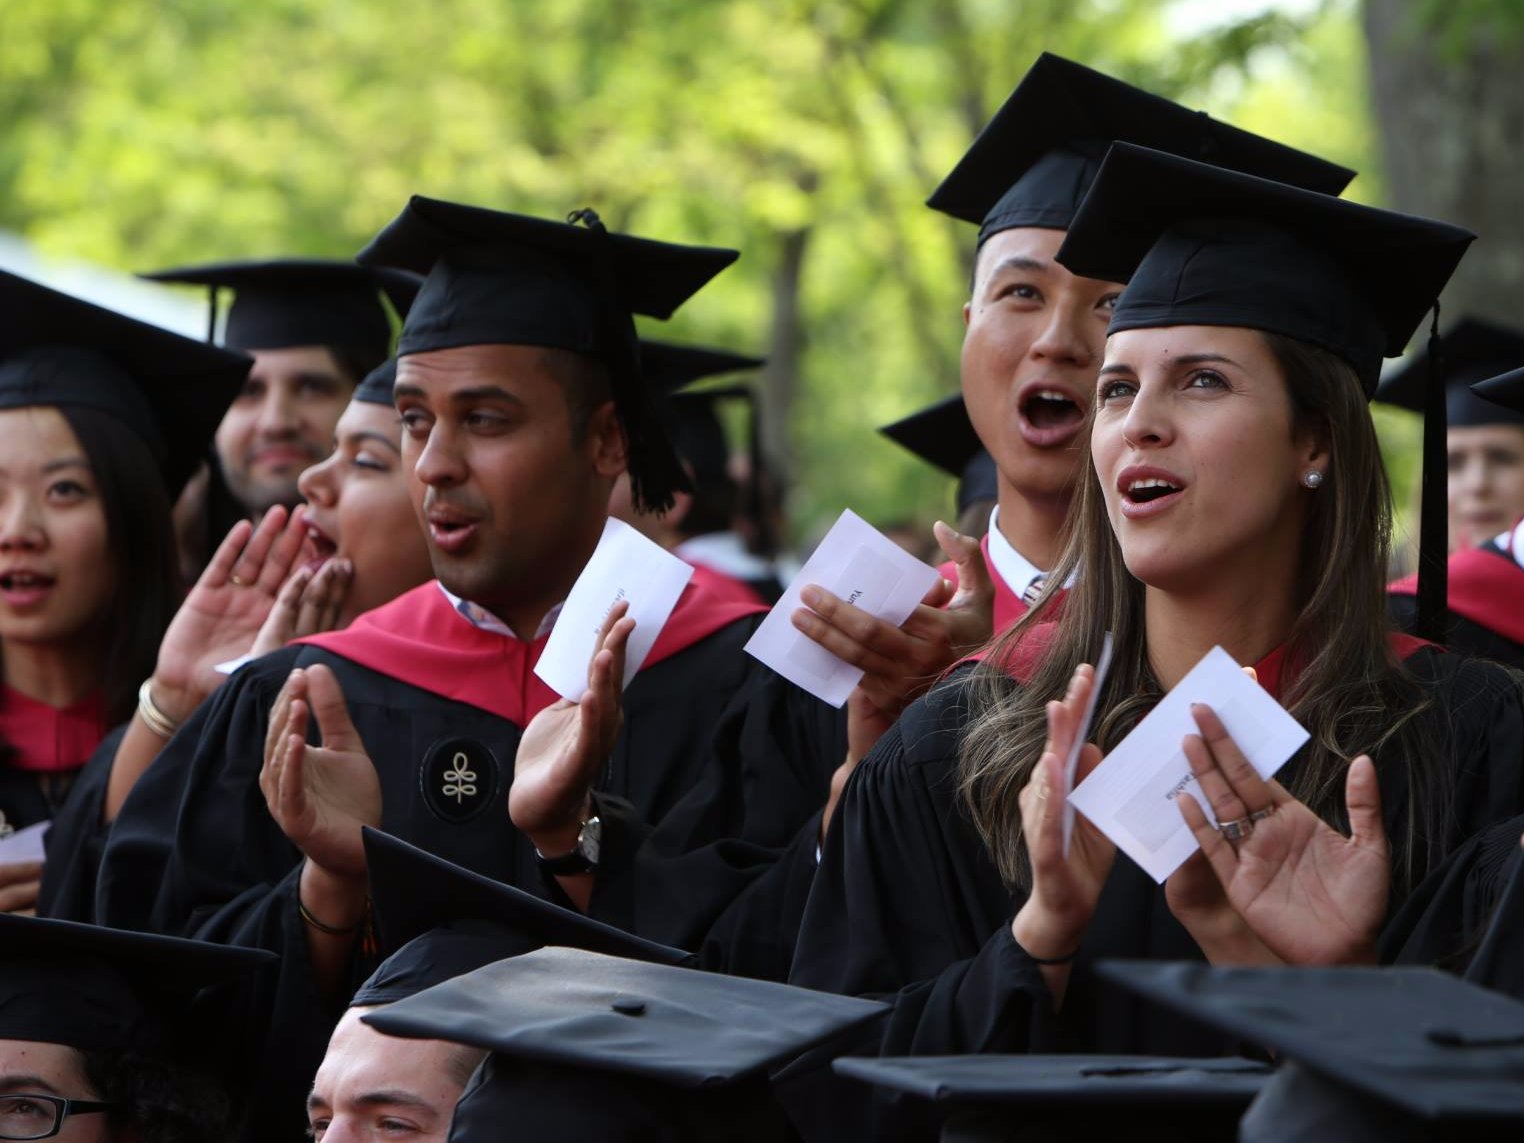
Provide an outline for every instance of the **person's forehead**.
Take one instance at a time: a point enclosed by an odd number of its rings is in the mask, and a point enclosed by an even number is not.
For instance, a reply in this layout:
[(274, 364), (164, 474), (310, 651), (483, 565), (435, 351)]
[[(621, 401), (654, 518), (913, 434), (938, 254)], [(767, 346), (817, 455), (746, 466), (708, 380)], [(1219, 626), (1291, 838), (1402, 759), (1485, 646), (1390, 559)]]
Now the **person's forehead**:
[(350, 402), (337, 423), (335, 432), (341, 443), (347, 435), (363, 433), (380, 433), (394, 441), (400, 438), (400, 430), (396, 411), (391, 407), (369, 402), (355, 400)]
[(1026, 260), (1042, 262), (1049, 271), (1064, 272), (1053, 259), (1064, 239), (1066, 231), (1047, 228), (1019, 227), (996, 232), (984, 243), (979, 253), (979, 265), (986, 273), (993, 272), (1007, 262)]
[(442, 1041), (408, 1040), (386, 1036), (364, 1024), (358, 1019), (370, 1008), (352, 1008), (346, 1012), (331, 1037), (329, 1047), (314, 1082), (314, 1094), (328, 1102), (338, 1103), (378, 1091), (406, 1092), (426, 1101), (437, 1098), (442, 1085), (449, 1085), (448, 1063), (459, 1047)]
[(331, 350), (326, 346), (312, 345), (248, 351), (255, 361), (250, 373), (250, 377), (269, 378), (301, 374), (324, 373), (342, 376), (342, 371)]
[(76, 1050), (63, 1045), (33, 1041), (0, 1039), (0, 1091), (10, 1079), (23, 1076), (36, 1076), (61, 1089), (82, 1078), (80, 1055)]

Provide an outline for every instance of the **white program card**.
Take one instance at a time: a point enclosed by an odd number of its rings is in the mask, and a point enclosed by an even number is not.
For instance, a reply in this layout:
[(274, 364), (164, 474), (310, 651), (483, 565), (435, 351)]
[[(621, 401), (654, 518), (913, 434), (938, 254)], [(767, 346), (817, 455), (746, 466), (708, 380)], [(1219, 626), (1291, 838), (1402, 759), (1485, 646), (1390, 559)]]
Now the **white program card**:
[(1073, 831), (1075, 808), (1067, 796), (1074, 788), (1079, 758), (1085, 744), (1089, 739), (1090, 731), (1099, 697), (1109, 671), (1113, 653), (1113, 635), (1109, 631), (1105, 634), (1101, 653), (1095, 665), (1093, 685), (1082, 716), (1079, 732), (1072, 743), (1065, 765), (1064, 776), (1062, 826), (1063, 853), (1067, 856)]
[(1231, 737), (1261, 777), (1268, 779), (1306, 742), (1310, 735), (1257, 683), (1249, 678), (1227, 653), (1218, 646), (1208, 653), (1070, 795), (1070, 803), (1157, 881), (1161, 883), (1199, 848), (1181, 814), (1176, 800), (1183, 791), (1191, 794), (1215, 825), (1215, 819), (1182, 751), (1183, 738), (1200, 732), (1190, 714), (1190, 705), (1202, 702), (1213, 709)]
[(0, 864), (31, 862), (39, 862), (45, 859), (44, 840), (52, 822), (41, 822), (18, 830), (0, 839)]
[(791, 615), (802, 606), (801, 593), (805, 586), (817, 585), (881, 620), (897, 626), (903, 623), (939, 579), (939, 572), (903, 550), (848, 509), (832, 527), (746, 645), (746, 651), (801, 688), (839, 709), (864, 673), (828, 651), (793, 626)]
[(536, 675), (565, 699), (577, 702), (587, 690), (587, 673), (604, 620), (619, 602), (628, 601), (628, 616), (636, 622), (627, 644), (622, 685), (627, 685), (647, 657), (693, 574), (693, 567), (628, 525), (611, 517), (607, 520), (600, 542), (569, 594), (534, 671)]

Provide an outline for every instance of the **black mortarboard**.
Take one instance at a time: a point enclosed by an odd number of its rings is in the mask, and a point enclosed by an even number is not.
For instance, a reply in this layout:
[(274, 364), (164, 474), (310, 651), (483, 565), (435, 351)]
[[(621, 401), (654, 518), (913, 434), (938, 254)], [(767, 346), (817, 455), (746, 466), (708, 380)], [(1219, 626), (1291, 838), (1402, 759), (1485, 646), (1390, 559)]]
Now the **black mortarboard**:
[(1067, 229), (1098, 170), (1108, 145), (1115, 140), (1130, 141), (1337, 196), (1355, 175), (1353, 171), (1224, 123), (1061, 57), (1044, 52), (927, 203), (932, 208), (981, 226), (979, 242), (1002, 230), (1020, 227)]
[(1096, 969), (1103, 978), (1191, 1019), (1268, 1048), (1299, 1066), (1297, 1120), (1259, 1138), (1297, 1138), (1293, 1128), (1346, 1115), (1351, 1123), (1377, 1108), (1412, 1128), (1417, 1139), (1442, 1123), (1472, 1139), (1471, 1129), (1524, 1125), (1524, 1003), (1427, 968), (1214, 968), (1200, 963), (1102, 962)]
[(575, 211), (570, 222), (557, 222), (414, 196), (403, 210), (358, 256), (363, 264), (402, 267), (428, 276), (403, 327), (398, 356), (470, 345), (501, 344), (555, 347), (599, 358), (610, 369), (615, 400), (628, 440), (628, 467), (635, 503), (659, 511), (671, 505), (671, 490), (685, 486), (683, 475), (650, 408), (650, 395), (641, 378), (633, 315), (664, 319), (739, 255), (733, 250), (672, 244), (609, 232), (591, 210)]
[[(1467, 316), (1443, 334), (1438, 374), (1445, 384), (1446, 426), (1461, 427), (1495, 424), (1524, 424), (1524, 415), (1473, 392), (1472, 385), (1524, 365), (1524, 332)], [(1373, 400), (1423, 413), (1434, 369), (1425, 346), (1400, 365), (1388, 371), (1379, 384)]]
[(202, 264), (145, 273), (140, 276), (154, 281), (205, 286), (209, 291), (209, 337), (212, 341), (217, 325), (219, 289), (234, 291), (223, 332), (223, 345), (240, 350), (266, 350), (305, 346), (324, 346), (345, 349), (368, 371), (385, 357), (391, 344), (392, 324), (380, 297), (385, 294), (398, 314), (405, 314), (422, 281), (420, 275), (393, 269), (370, 269), (351, 262), (310, 259), (276, 259)]
[(686, 952), (638, 937), (459, 866), (401, 840), (367, 827), (363, 831), (376, 937), (381, 954), (387, 958), (351, 1002), (355, 1005), (388, 1003), (486, 964), (554, 944), (666, 964), (685, 964), (693, 959)]
[[(1475, 235), (1451, 224), (1374, 208), (1120, 142), (1112, 147), (1056, 258), (1076, 275), (1128, 282), (1114, 309), (1107, 332), (1180, 325), (1240, 326), (1287, 336), (1331, 351), (1353, 366), (1369, 396), (1375, 390), (1382, 358), (1400, 354), (1427, 311), (1437, 307), (1439, 295)], [(1426, 418), (1417, 634), (1432, 638), (1444, 621), (1447, 535), (1443, 463), (1444, 395), (1433, 387)]]
[(1374, 392), (1382, 357), (1399, 355), (1458, 264), (1474, 234), (1450, 224), (1374, 208), (1130, 144), (1114, 145), (1056, 257), (1074, 273), (1128, 283), (1115, 307), (1107, 332), (1180, 325), (1240, 326), (1280, 334), (1327, 349), (1351, 363), (1370, 393)]
[(172, 500), (198, 467), (228, 406), (236, 395), (252, 364), (246, 356), (221, 350), (128, 317), (8, 273), (0, 272), (0, 305), (6, 316), (0, 327), (0, 408), (47, 406), (94, 408), (115, 418), (145, 443), (158, 463)]
[(1486, 379), (1471, 386), (1473, 392), (1489, 401), (1520, 411), (1524, 411), (1524, 367)]
[(564, 1125), (555, 1138), (587, 1139), (640, 1115), (672, 1129), (640, 1138), (718, 1138), (695, 1125), (743, 1122), (773, 1115), (765, 1082), (765, 1071), (879, 1018), (888, 1008), (878, 1002), (563, 948), (547, 948), (492, 965), (366, 1015), (363, 1020), (388, 1035), (453, 1041), (494, 1051), (459, 1106), (451, 1140), (497, 1139), (505, 1110), (514, 1109), (516, 1122), (536, 1122), (535, 1097), (550, 1098), (558, 1085), (572, 1088), (576, 1104), (619, 1107), (618, 1123)]
[(998, 495), (997, 474), (993, 459), (984, 448), (972, 425), (962, 394), (954, 394), (880, 428), (879, 432), (930, 464), (958, 478), (957, 507), (960, 514), (976, 501), (993, 499)]
[(670, 393), (702, 379), (733, 373), (754, 371), (766, 364), (765, 359), (702, 346), (691, 346), (640, 338), (639, 349), (642, 374), (648, 384), (657, 392)]
[(765, 359), (699, 346), (688, 346), (642, 339), (639, 344), (642, 375), (654, 393), (664, 395), (660, 413), (677, 455), (691, 466), (695, 483), (729, 480), (729, 444), (715, 405), (729, 400), (746, 405), (748, 445), (754, 465), (760, 461), (760, 426), (755, 407), (755, 394), (750, 386), (736, 385), (693, 392), (678, 392), (697, 381), (716, 376), (758, 369), (765, 364)]
[(1130, 1136), (1151, 1139), (1159, 1137), (1179, 1140), (1231, 1138), (1234, 1125), (1272, 1073), (1268, 1065), (1246, 1059), (1084, 1055), (981, 1055), (887, 1058), (846, 1057), (833, 1062), (835, 1073), (939, 1105), (948, 1122), (944, 1139), (954, 1136), (960, 1141), (1085, 1137), (1100, 1129), (1125, 1122)]
[(150, 1050), (168, 1045), (199, 990), (227, 982), (277, 959), (270, 952), (0, 912), (0, 1039), (47, 1042), (85, 1050)]
[(389, 357), (364, 377), (352, 396), (353, 400), (393, 407), (394, 403), (393, 392), (395, 386), (397, 365), (397, 357)]

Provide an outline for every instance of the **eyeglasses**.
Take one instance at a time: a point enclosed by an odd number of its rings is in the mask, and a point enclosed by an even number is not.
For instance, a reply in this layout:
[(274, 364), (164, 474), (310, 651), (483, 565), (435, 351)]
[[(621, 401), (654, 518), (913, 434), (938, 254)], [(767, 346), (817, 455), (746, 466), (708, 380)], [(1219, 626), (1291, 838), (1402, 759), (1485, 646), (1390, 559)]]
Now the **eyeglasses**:
[(39, 1140), (54, 1137), (59, 1133), (67, 1117), (78, 1114), (92, 1114), (109, 1110), (115, 1105), (105, 1102), (74, 1100), (39, 1094), (0, 1095), (0, 1140)]

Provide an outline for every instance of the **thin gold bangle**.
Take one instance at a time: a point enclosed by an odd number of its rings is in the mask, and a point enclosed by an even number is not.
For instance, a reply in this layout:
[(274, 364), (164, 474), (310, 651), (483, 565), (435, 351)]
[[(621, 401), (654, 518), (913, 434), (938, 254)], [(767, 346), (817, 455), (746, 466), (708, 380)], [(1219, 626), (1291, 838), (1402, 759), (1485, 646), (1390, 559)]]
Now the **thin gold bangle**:
[(153, 733), (166, 740), (172, 738), (180, 725), (161, 711), (153, 701), (151, 690), (152, 677), (141, 683), (138, 694), (138, 712), (143, 721)]

